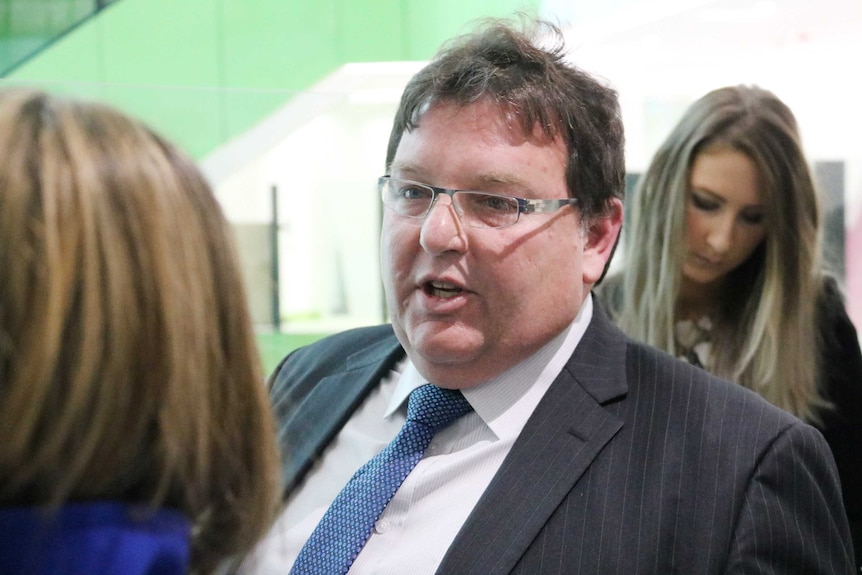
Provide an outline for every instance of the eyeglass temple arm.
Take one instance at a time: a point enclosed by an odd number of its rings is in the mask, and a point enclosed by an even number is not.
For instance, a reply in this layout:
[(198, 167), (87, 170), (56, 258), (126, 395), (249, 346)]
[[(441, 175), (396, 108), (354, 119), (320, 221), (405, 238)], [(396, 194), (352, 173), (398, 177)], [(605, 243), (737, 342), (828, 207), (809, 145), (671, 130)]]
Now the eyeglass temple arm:
[(577, 198), (539, 200), (534, 200), (520, 199), (519, 197), (520, 211), (523, 213), (537, 213), (552, 212), (557, 210), (566, 205), (574, 205), (578, 203)]

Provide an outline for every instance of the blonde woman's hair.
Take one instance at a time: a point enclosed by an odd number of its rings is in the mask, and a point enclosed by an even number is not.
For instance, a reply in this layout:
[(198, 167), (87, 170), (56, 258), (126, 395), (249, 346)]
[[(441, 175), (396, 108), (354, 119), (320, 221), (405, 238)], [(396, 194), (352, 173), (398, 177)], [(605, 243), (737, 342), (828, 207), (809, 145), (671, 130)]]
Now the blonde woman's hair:
[(205, 572), (226, 556), (246, 550), (268, 528), (278, 501), (279, 467), (274, 430), (231, 231), (207, 183), (190, 159), (143, 125), (105, 106), (61, 99), (41, 92), (19, 89), (0, 92), (0, 434), (0, 505), (58, 506), (67, 501), (116, 499), (175, 508), (185, 513), (192, 523), (192, 566)]
[(657, 152), (633, 193), (631, 218), (626, 235), (621, 305), (616, 318), (622, 328), (632, 336), (676, 355), (677, 351), (674, 336), (675, 314), (685, 247), (685, 207), (692, 166), (697, 155), (707, 150), (730, 149), (746, 155), (756, 165), (768, 222), (767, 237), (747, 261), (731, 273), (712, 331), (713, 362), (706, 369), (755, 390), (774, 404), (810, 422), (819, 423), (819, 411), (828, 406), (817, 387), (821, 364), (817, 304), (823, 285), (821, 257), (821, 216), (816, 189), (802, 148), (794, 114), (775, 94), (757, 87), (737, 86), (713, 90), (690, 107)]

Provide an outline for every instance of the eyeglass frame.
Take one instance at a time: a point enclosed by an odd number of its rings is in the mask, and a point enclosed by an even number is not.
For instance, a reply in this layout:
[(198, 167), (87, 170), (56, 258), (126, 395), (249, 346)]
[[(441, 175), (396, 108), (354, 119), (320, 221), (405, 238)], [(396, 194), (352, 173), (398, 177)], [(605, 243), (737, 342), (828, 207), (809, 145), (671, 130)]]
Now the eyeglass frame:
[[(458, 208), (454, 197), (456, 193), (463, 192), (515, 200), (518, 207), (516, 218), (512, 223), (499, 226), (478, 226), (465, 222), (468, 226), (480, 229), (499, 229), (515, 225), (520, 219), (521, 213), (550, 213), (569, 205), (576, 205), (580, 202), (576, 198), (542, 199), (530, 199), (509, 195), (465, 189), (453, 189), (434, 186), (412, 180), (385, 175), (378, 178), (378, 191), (384, 206), (388, 207), (401, 217), (419, 220), (425, 219), (431, 212), (441, 194), (449, 196), (453, 208), (460, 218), (463, 218), (463, 212)], [(414, 216), (399, 213), (385, 203), (384, 196), (384, 187), (386, 182), (395, 181), (417, 185), (432, 190), (432, 196), (427, 209), (422, 215)]]

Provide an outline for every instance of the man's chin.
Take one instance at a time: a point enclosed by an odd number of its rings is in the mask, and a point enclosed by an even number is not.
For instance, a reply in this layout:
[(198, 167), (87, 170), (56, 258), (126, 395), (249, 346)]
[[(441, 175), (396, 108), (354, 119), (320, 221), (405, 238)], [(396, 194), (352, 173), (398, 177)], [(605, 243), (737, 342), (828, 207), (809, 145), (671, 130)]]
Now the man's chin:
[(409, 345), (405, 346), (412, 361), (420, 372), (431, 380), (438, 377), (444, 377), (449, 381), (439, 381), (443, 386), (451, 381), (461, 387), (463, 383), (468, 383), (474, 378), (482, 363), (481, 358), (484, 351), (485, 339), (481, 333), (461, 328), (443, 329), (429, 329), (430, 325), (416, 330), (409, 336)]
[(443, 332), (417, 333), (411, 339), (412, 346), (416, 354), (423, 357), (426, 361), (443, 365), (456, 365), (462, 363), (475, 361), (480, 353), (485, 339), (472, 334), (462, 332), (444, 331)]

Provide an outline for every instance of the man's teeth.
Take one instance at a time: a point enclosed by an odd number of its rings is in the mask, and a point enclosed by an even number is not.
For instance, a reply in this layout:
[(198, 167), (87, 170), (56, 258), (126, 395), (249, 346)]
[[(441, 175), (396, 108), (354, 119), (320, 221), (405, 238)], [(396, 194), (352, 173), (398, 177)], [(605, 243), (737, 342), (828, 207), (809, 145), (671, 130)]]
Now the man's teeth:
[(446, 282), (429, 282), (429, 294), (437, 297), (446, 298), (453, 297), (462, 291), (462, 290), (453, 284)]

